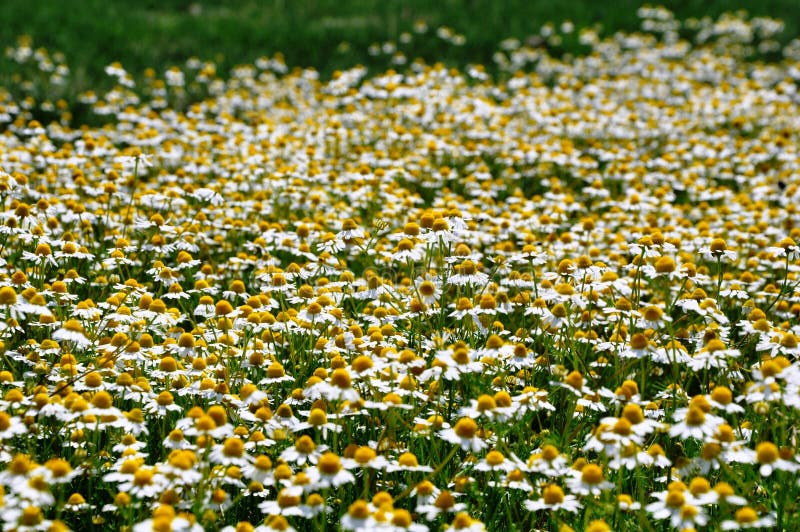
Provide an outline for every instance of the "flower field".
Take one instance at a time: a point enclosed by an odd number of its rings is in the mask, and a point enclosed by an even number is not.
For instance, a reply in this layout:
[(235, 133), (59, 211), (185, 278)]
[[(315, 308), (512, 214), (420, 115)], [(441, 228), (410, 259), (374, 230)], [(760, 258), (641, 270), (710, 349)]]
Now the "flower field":
[(800, 40), (781, 47), (771, 38), (782, 26), (776, 19), (731, 17), (680, 22), (661, 9), (643, 9), (643, 31), (602, 37), (590, 29), (560, 27), (592, 50), (585, 57), (551, 56), (543, 46), (506, 41), (495, 56), (496, 76), (478, 64), (459, 69), (413, 62), (376, 75), (357, 65), (324, 81), (314, 70), (290, 69), (279, 56), (262, 58), (220, 79), (213, 64), (196, 61), (134, 81), (119, 63), (106, 67), (115, 88), (76, 96), (98, 125), (72, 125), (69, 106), (52, 97), (69, 68), (63, 59), (23, 40), (7, 54), (31, 75), (22, 95), (0, 89), (0, 518), (4, 530), (520, 530), (719, 530), (800, 528), (798, 434), (800, 415), (800, 94)]

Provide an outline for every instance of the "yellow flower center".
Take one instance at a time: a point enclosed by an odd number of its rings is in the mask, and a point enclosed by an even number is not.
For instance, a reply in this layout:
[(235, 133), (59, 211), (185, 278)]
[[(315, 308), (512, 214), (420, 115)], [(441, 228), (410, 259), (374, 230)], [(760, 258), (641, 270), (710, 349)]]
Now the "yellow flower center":
[(393, 512), (391, 523), (395, 526), (402, 528), (407, 528), (412, 524), (412, 520), (411, 515), (407, 510), (403, 509), (397, 509)]
[(430, 281), (424, 281), (419, 285), (418, 289), (421, 295), (425, 297), (430, 297), (434, 295), (436, 290), (435, 284)]
[(727, 245), (725, 240), (721, 238), (714, 238), (710, 245), (710, 251), (715, 252), (721, 252), (727, 250)]
[(196, 457), (193, 451), (187, 450), (176, 450), (169, 454), (169, 464), (179, 469), (187, 471), (193, 467), (196, 461)]
[(269, 528), (274, 530), (281, 531), (290, 530), (290, 525), (286, 518), (281, 515), (276, 515), (269, 518), (266, 523)]
[(398, 458), (398, 463), (403, 467), (417, 467), (419, 464), (416, 456), (413, 453), (408, 452), (401, 454)]
[(676, 264), (674, 260), (670, 257), (666, 256), (662, 256), (658, 258), (655, 264), (655, 269), (657, 273), (669, 273), (674, 272), (676, 268)]
[(267, 471), (272, 468), (272, 460), (268, 456), (264, 455), (259, 455), (255, 460), (254, 465), (258, 470), (263, 471)]
[(756, 455), (757, 461), (761, 464), (767, 464), (775, 462), (779, 457), (779, 451), (776, 445), (770, 442), (761, 442), (756, 447)]
[(364, 355), (359, 355), (352, 363), (352, 369), (358, 373), (361, 373), (370, 369), (374, 366), (374, 364), (371, 358)]
[(331, 475), (338, 473), (342, 468), (339, 457), (335, 454), (328, 451), (320, 457), (317, 466), (319, 470), (322, 474)]
[(349, 506), (348, 511), (348, 515), (355, 519), (365, 519), (369, 517), (370, 511), (367, 502), (363, 500), (357, 500)]
[(683, 492), (679, 490), (670, 490), (667, 496), (665, 501), (667, 506), (674, 508), (679, 508), (683, 506), (685, 502), (685, 496)]
[(459, 512), (453, 520), (451, 526), (452, 530), (456, 530), (469, 529), (472, 525), (474, 521), (466, 512)]
[(312, 439), (307, 435), (303, 435), (296, 441), (295, 446), (296, 449), (299, 453), (307, 455), (313, 453), (316, 448), (316, 446)]
[(488, 465), (495, 467), (503, 463), (505, 459), (504, 455), (498, 451), (494, 450), (487, 453), (485, 459)]
[(562, 503), (564, 500), (564, 493), (562, 489), (558, 486), (554, 484), (549, 484), (543, 488), (542, 492), (542, 496), (544, 501), (547, 505), (553, 505)]
[(619, 418), (612, 428), (612, 431), (616, 434), (623, 436), (629, 436), (632, 432), (632, 425), (630, 421), (625, 417), (621, 417), (623, 418)]
[(161, 406), (168, 406), (173, 404), (174, 400), (173, 396), (170, 392), (166, 391), (162, 391), (157, 397), (156, 402)]
[(84, 332), (84, 329), (80, 322), (74, 319), (69, 319), (63, 323), (63, 328), (70, 331), (82, 333)]
[(688, 411), (686, 417), (686, 424), (690, 426), (698, 426), (702, 425), (705, 421), (705, 414), (700, 408), (692, 407)]
[(477, 410), (480, 412), (484, 412), (494, 410), (497, 406), (492, 396), (484, 395), (479, 396), (477, 403)]
[(455, 433), (461, 438), (468, 439), (473, 438), (477, 432), (478, 428), (476, 422), (470, 418), (461, 418), (456, 424), (454, 428)]
[(182, 333), (178, 340), (178, 346), (182, 348), (190, 348), (190, 349), (195, 347), (195, 341), (193, 335), (190, 333)]
[(761, 368), (761, 372), (764, 377), (771, 377), (776, 375), (782, 371), (781, 367), (778, 363), (773, 360), (767, 360), (762, 363)]
[(692, 505), (687, 504), (681, 507), (681, 516), (685, 519), (693, 519), (699, 512), (698, 508)]
[(278, 505), (282, 508), (293, 507), (299, 505), (301, 501), (301, 497), (298, 495), (293, 495), (289, 493), (284, 488), (278, 495), (277, 499)]
[(544, 460), (551, 462), (557, 458), (560, 454), (558, 450), (555, 446), (547, 444), (543, 447), (541, 451), (541, 455)]
[(195, 423), (195, 428), (199, 431), (204, 432), (214, 430), (217, 426), (213, 418), (207, 415), (202, 415)]
[(332, 385), (342, 389), (349, 389), (352, 383), (351, 378), (347, 370), (340, 368), (334, 371), (331, 376), (331, 383)]
[(455, 505), (455, 500), (452, 494), (447, 490), (443, 490), (439, 495), (436, 500), (434, 504), (437, 508), (444, 510), (451, 508)]
[(161, 359), (159, 363), (159, 370), (170, 373), (177, 371), (178, 367), (177, 362), (173, 357), (168, 356)]
[(280, 363), (276, 362), (272, 362), (267, 369), (267, 376), (271, 379), (275, 379), (284, 377), (285, 373), (284, 367)]
[(50, 470), (53, 477), (58, 478), (64, 477), (70, 473), (72, 469), (69, 463), (65, 460), (57, 458), (48, 460), (44, 465)]
[(564, 382), (571, 387), (577, 389), (581, 389), (583, 386), (584, 379), (581, 373), (577, 371), (573, 371), (568, 374)]
[(137, 486), (142, 486), (151, 485), (154, 474), (152, 470), (146, 469), (138, 469), (134, 474), (133, 484)]
[(325, 411), (319, 408), (313, 408), (309, 414), (308, 419), (308, 423), (313, 426), (321, 426), (327, 423), (327, 417)]
[(713, 487), (714, 491), (722, 497), (727, 497), (736, 494), (731, 485), (726, 482), (719, 482)]
[(659, 307), (653, 306), (649, 306), (644, 309), (642, 314), (645, 320), (650, 321), (657, 321), (661, 319), (662, 315), (662, 311)]
[(595, 464), (586, 464), (581, 471), (581, 478), (584, 483), (591, 484), (600, 484), (603, 480), (603, 471), (601, 467)]
[(32, 527), (37, 525), (43, 521), (43, 515), (42, 511), (38, 507), (32, 506), (28, 506), (23, 510), (22, 515), (20, 519), (20, 523), (25, 526), (29, 526)]
[(711, 399), (718, 403), (725, 405), (730, 404), (733, 400), (733, 396), (731, 390), (723, 386), (715, 387), (711, 394)]
[(622, 413), (622, 417), (628, 420), (632, 424), (638, 424), (644, 421), (644, 415), (642, 409), (638, 405), (634, 404), (627, 404), (623, 409)]
[(91, 372), (85, 376), (84, 381), (88, 387), (93, 388), (99, 387), (102, 383), (102, 379), (101, 375), (97, 372)]
[(154, 299), (151, 303), (148, 309), (149, 310), (156, 313), (163, 313), (167, 311), (167, 307), (163, 300), (159, 299)]
[(738, 509), (735, 514), (735, 518), (737, 522), (742, 524), (749, 523), (755, 523), (758, 519), (758, 515), (755, 510), (747, 506)]
[(355, 452), (353, 456), (354, 460), (360, 464), (363, 465), (367, 464), (376, 458), (377, 454), (372, 448), (365, 446), (360, 446)]
[(689, 485), (689, 489), (692, 494), (696, 496), (702, 494), (707, 493), (712, 489), (708, 480), (702, 477), (696, 477), (692, 479)]
[(708, 442), (703, 445), (703, 447), (701, 451), (701, 455), (704, 460), (712, 460), (716, 458), (722, 451), (722, 447), (718, 443), (712, 442)]
[(415, 487), (418, 495), (426, 496), (432, 494), (434, 490), (434, 485), (429, 481), (425, 480), (417, 484)]
[(477, 270), (476, 264), (470, 260), (466, 260), (461, 263), (459, 270), (459, 273), (463, 275), (473, 275)]
[(635, 350), (640, 350), (645, 349), (648, 345), (648, 339), (644, 334), (640, 333), (636, 333), (631, 337), (630, 344), (631, 348)]
[(0, 305), (6, 306), (10, 306), (16, 304), (17, 300), (17, 293), (12, 287), (8, 286), (3, 286), (0, 290)]
[(274, 471), (273, 476), (276, 481), (287, 480), (293, 476), (293, 472), (291, 468), (286, 464), (281, 464), (276, 467)]
[(224, 443), (223, 448), (223, 454), (230, 457), (239, 457), (243, 456), (244, 450), (244, 443), (241, 439), (237, 438), (227, 438)]
[(112, 398), (108, 392), (102, 391), (98, 391), (95, 395), (92, 400), (92, 405), (100, 409), (106, 409), (111, 407), (113, 402)]
[(220, 300), (222, 301), (217, 302), (215, 306), (215, 315), (219, 316), (223, 316), (233, 313), (233, 308), (231, 303), (225, 300)]

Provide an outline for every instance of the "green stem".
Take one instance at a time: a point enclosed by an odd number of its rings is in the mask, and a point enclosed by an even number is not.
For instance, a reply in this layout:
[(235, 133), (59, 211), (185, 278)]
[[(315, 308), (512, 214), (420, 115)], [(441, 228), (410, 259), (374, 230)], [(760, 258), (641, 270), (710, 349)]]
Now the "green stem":
[(128, 227), (128, 220), (131, 210), (133, 206), (136, 187), (138, 177), (139, 157), (135, 157), (133, 182), (131, 185), (129, 200), (126, 211), (123, 221), (124, 226), (123, 229), (123, 238), (126, 238)]

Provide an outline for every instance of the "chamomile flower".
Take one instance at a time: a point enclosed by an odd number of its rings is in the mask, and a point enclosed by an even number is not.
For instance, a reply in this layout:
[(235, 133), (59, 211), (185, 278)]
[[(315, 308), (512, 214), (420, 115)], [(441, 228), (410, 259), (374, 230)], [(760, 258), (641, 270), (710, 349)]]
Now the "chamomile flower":
[(684, 415), (681, 419), (676, 411), (676, 422), (669, 429), (670, 436), (677, 437), (684, 440), (689, 438), (704, 439), (712, 436), (724, 420), (718, 416), (705, 412), (701, 407), (691, 407), (684, 410)]
[(313, 464), (317, 462), (319, 458), (326, 449), (325, 445), (320, 449), (308, 435), (303, 435), (296, 440), (294, 446), (288, 447), (281, 453), (280, 458), (287, 462), (302, 465), (309, 463)]
[(26, 426), (18, 416), (11, 416), (5, 412), (0, 412), (0, 440), (9, 440), (18, 435), (24, 434), (28, 432), (28, 428)]
[(336, 487), (352, 482), (356, 479), (351, 473), (344, 468), (339, 457), (335, 453), (327, 452), (321, 455), (315, 467), (308, 470), (308, 474), (311, 479), (312, 484), (317, 489), (321, 488)]
[(248, 464), (253, 459), (245, 450), (244, 441), (237, 437), (229, 437), (224, 440), (223, 444), (214, 446), (209, 455), (209, 460), (214, 463), (226, 466), (234, 465), (238, 467), (242, 467)]
[(800, 470), (800, 466), (795, 459), (786, 459), (783, 454), (774, 443), (768, 441), (757, 444), (755, 450), (757, 463), (760, 465), (759, 472), (763, 477), (767, 477), (777, 470), (791, 472), (796, 472)]
[(439, 515), (464, 511), (467, 507), (465, 503), (456, 502), (459, 495), (448, 490), (441, 490), (431, 502), (424, 504), (418, 504), (415, 509), (416, 512), (425, 516), (428, 521), (433, 521)]
[(418, 472), (430, 472), (434, 469), (428, 465), (420, 464), (416, 455), (410, 452), (405, 452), (401, 454), (394, 460), (387, 464), (386, 469), (389, 472), (401, 471)]
[(567, 459), (554, 445), (547, 444), (540, 449), (533, 451), (527, 461), (527, 469), (531, 472), (537, 473), (552, 478), (560, 477), (565, 475), (569, 472), (569, 467)]
[(513, 455), (507, 458), (500, 451), (492, 450), (487, 453), (485, 457), (478, 461), (474, 466), (474, 470), (484, 472), (502, 472), (509, 473), (513, 471), (525, 466), (517, 457)]
[(57, 329), (52, 333), (51, 338), (57, 341), (65, 341), (73, 343), (77, 348), (86, 348), (93, 344), (92, 342), (87, 336), (83, 325), (78, 320), (70, 319), (62, 323), (61, 327)]
[(732, 520), (726, 520), (721, 523), (722, 530), (734, 530), (757, 529), (774, 527), (776, 523), (775, 517), (770, 513), (765, 514), (760, 516), (751, 506), (746, 506), (735, 511), (735, 518)]
[(442, 430), (437, 433), (439, 437), (449, 442), (460, 446), (462, 449), (477, 452), (489, 446), (479, 435), (479, 429), (477, 424), (472, 418), (466, 417), (461, 417), (452, 428)]
[(552, 511), (563, 510), (573, 513), (577, 513), (582, 506), (575, 496), (570, 494), (565, 494), (562, 488), (556, 484), (547, 484), (541, 488), (540, 498), (525, 500), (524, 505), (527, 510), (534, 512), (544, 510), (548, 510)]

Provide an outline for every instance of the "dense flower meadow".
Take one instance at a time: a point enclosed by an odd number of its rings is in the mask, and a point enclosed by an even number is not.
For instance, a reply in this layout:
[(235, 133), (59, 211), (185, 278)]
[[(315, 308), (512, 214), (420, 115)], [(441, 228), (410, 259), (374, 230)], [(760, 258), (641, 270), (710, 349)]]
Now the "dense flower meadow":
[[(800, 384), (800, 113), (800, 42), (789, 43), (771, 63), (752, 58), (770, 49), (779, 21), (736, 17), (694, 22), (695, 39), (686, 41), (670, 14), (655, 8), (644, 12), (646, 31), (603, 38), (586, 29), (579, 34), (592, 53), (559, 59), (525, 43), (505, 43), (496, 62), (514, 74), (490, 78), (479, 65), (461, 71), (420, 63), (374, 76), (358, 66), (322, 82), (313, 70), (288, 70), (279, 58), (265, 58), (220, 80), (211, 64), (194, 64), (137, 82), (117, 63), (106, 70), (120, 83), (109, 93), (80, 95), (104, 125), (70, 126), (67, 106), (52, 104), (60, 119), (44, 125), (32, 114), (43, 101), (2, 94), (0, 152), (0, 513), (4, 530), (406, 530), (722, 530), (798, 527)], [(8, 55), (53, 77), (69, 68), (22, 40)]]

